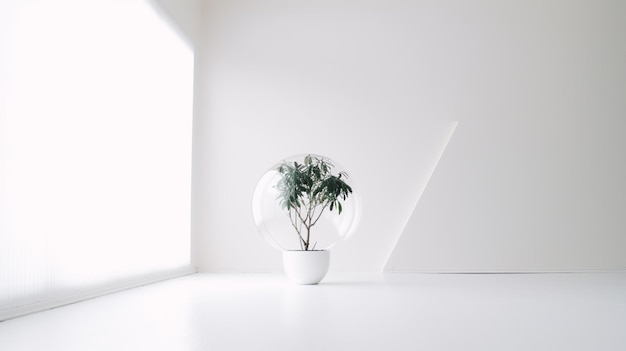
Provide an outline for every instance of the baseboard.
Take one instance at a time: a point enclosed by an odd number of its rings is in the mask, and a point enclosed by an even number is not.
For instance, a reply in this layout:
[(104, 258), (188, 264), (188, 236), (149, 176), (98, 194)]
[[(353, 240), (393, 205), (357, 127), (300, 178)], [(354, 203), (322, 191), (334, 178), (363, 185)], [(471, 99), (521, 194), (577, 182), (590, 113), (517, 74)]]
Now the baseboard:
[(0, 322), (24, 316), (31, 314), (72, 304), (121, 291), (167, 280), (195, 273), (197, 272), (195, 268), (190, 266), (162, 273), (150, 275), (123, 281), (115, 284), (87, 291), (84, 291), (78, 294), (63, 297), (20, 306), (0, 311)]
[(466, 269), (404, 269), (393, 268), (382, 271), (385, 273), (410, 273), (433, 274), (545, 274), (592, 273), (626, 273), (626, 268), (604, 269), (505, 269), (501, 270), (485, 269), (474, 269), (470, 270)]

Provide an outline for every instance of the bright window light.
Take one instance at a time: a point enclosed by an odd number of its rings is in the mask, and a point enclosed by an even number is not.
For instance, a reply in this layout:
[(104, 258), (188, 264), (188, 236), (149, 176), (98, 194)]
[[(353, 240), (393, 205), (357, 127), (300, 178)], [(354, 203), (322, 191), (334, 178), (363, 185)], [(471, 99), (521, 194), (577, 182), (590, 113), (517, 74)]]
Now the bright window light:
[(190, 268), (191, 129), (193, 81), (193, 52), (184, 41), (148, 2), (138, 0), (34, 2), (16, 11), (10, 36), (8, 97), (4, 136), (6, 184), (7, 227), (0, 236), (0, 312), (24, 305), (52, 299), (150, 275)]

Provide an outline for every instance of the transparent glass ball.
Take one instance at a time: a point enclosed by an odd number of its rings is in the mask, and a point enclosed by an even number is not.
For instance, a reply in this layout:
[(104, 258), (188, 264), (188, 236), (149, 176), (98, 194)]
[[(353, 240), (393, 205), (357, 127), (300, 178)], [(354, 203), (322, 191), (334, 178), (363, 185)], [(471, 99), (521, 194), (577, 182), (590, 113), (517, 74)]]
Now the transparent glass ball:
[[(309, 250), (327, 250), (339, 242), (346, 239), (354, 233), (360, 219), (361, 207), (358, 190), (352, 177), (343, 167), (327, 157), (313, 154), (302, 154), (289, 157), (276, 164), (265, 172), (258, 182), (253, 195), (252, 208), (253, 216), (257, 229), (264, 239), (274, 247), (281, 250), (304, 250), (303, 244), (295, 227), (300, 227), (300, 235), (306, 239), (307, 235), (307, 230), (306, 226), (293, 221), (298, 215), (292, 207), (291, 216), (287, 208), (281, 206), (281, 194), (278, 185), (283, 176), (279, 170), (280, 166), (285, 164), (294, 165), (294, 161), (301, 165), (305, 165), (305, 158), (309, 155), (313, 158), (321, 159), (332, 165), (331, 174), (337, 177), (341, 172), (343, 181), (350, 186), (352, 191), (345, 200), (340, 199), (342, 211), (340, 215), (336, 206), (331, 210), (329, 204), (322, 210), (323, 205), (318, 205), (312, 217), (317, 219), (314, 225), (310, 226), (309, 237)], [(300, 206), (300, 215), (306, 218), (307, 206)]]

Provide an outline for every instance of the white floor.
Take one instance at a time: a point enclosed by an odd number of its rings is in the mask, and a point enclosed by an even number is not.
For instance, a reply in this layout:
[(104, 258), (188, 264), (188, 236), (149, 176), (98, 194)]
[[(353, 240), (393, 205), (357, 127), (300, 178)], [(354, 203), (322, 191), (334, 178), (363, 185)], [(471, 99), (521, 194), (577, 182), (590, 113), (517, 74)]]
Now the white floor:
[(0, 350), (84, 351), (105, 350), (355, 350), (626, 350), (626, 273), (597, 273), (593, 274), (490, 274), (486, 275), (426, 274), (330, 274), (319, 286), (297, 286), (290, 283), (283, 276), (266, 274), (248, 275), (197, 274), (143, 287), (0, 323)]

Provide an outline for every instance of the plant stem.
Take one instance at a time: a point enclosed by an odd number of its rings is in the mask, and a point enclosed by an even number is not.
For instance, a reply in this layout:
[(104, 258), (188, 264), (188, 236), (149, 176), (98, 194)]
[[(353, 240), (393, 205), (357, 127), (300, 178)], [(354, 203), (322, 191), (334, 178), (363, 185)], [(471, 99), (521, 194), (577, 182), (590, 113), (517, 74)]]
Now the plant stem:
[(301, 220), (298, 224), (298, 218), (300, 217), (294, 209), (294, 214), (292, 218), (292, 213), (290, 210), (288, 214), (292, 225), (296, 231), (300, 240), (300, 246), (303, 247), (303, 243), (304, 244), (308, 243), (303, 239), (301, 232), (302, 221)]

